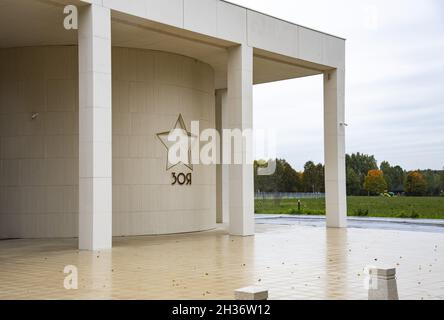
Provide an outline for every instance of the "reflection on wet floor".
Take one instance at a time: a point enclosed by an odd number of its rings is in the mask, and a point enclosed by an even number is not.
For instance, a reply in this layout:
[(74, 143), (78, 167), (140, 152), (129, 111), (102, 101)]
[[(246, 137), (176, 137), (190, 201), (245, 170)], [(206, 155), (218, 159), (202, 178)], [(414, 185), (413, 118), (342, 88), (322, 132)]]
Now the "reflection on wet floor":
[[(12, 240), (0, 241), (0, 299), (191, 299), (232, 299), (235, 288), (251, 285), (260, 285), (269, 289), (270, 299), (366, 299), (363, 268), (368, 265), (396, 265), (400, 299), (444, 299), (444, 233), (434, 233), (365, 229), (329, 229), (295, 225), (281, 225), (259, 224), (254, 237), (230, 237), (222, 226), (213, 231), (190, 234), (114, 238), (112, 251), (97, 252), (77, 251), (77, 239), (25, 240)], [(62, 271), (67, 264), (78, 267), (78, 290), (66, 290), (63, 285), (65, 275)]]
[[(366, 217), (368, 218), (358, 217), (348, 217), (347, 222), (349, 228), (376, 229), (414, 231), (423, 232), (444, 233), (444, 220), (432, 219), (425, 220), (421, 219), (378, 218)], [(282, 215), (270, 215), (256, 214), (255, 218), (257, 224), (267, 224), (290, 225), (297, 225), (317, 227), (325, 227), (325, 217), (323, 216)]]

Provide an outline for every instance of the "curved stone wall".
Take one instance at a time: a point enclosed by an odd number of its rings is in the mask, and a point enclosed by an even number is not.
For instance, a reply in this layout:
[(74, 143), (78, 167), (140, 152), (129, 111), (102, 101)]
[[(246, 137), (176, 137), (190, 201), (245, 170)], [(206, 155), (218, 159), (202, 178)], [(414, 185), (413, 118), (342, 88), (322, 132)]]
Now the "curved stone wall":
[[(113, 47), (113, 235), (130, 235), (161, 234), (196, 231), (210, 229), (215, 226), (215, 166), (194, 166), (192, 171), (181, 164), (166, 171), (167, 151), (155, 134), (171, 130), (181, 113), (188, 131), (192, 120), (199, 120), (201, 130), (214, 125), (214, 75), (211, 67), (191, 58), (163, 52)], [(0, 49), (0, 238), (63, 237), (76, 237), (78, 233), (78, 70), (76, 46), (53, 46)], [(172, 185), (171, 172), (192, 174), (192, 185)]]
[[(210, 229), (215, 226), (215, 166), (193, 166), (193, 172), (181, 164), (166, 171), (167, 150), (157, 137), (157, 133), (165, 132), (172, 129), (181, 113), (188, 131), (192, 120), (199, 120), (201, 130), (215, 125), (214, 76), (212, 68), (205, 64), (189, 58), (168, 53), (120, 48), (114, 48), (113, 53), (113, 220), (113, 233), (118, 235), (127, 234), (160, 234)], [(171, 172), (192, 173), (192, 185), (172, 185)]]

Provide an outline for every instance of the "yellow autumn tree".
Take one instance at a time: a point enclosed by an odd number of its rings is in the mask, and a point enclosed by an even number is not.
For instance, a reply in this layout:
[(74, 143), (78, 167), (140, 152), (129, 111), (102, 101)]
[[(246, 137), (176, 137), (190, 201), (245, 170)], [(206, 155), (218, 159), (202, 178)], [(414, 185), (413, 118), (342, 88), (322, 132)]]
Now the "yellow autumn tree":
[(375, 169), (373, 170), (369, 170), (367, 176), (365, 177), (364, 184), (364, 188), (368, 193), (370, 195), (377, 195), (382, 193), (386, 191), (387, 189), (387, 184), (383, 176), (383, 172), (380, 170)]
[(424, 177), (420, 171), (412, 171), (407, 174), (407, 176), (404, 188), (407, 195), (414, 196), (420, 196), (424, 195), (427, 191), (427, 183)]

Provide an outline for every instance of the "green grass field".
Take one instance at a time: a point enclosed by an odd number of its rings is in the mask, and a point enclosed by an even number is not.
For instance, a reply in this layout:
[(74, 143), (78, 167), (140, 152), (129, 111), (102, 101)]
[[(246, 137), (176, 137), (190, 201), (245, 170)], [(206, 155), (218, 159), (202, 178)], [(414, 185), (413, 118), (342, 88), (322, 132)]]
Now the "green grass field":
[[(355, 216), (386, 217), (444, 219), (444, 197), (394, 197), (390, 198), (386, 197), (349, 196), (347, 198), (348, 216)], [(301, 199), (301, 210), (298, 212), (297, 199), (267, 200), (255, 199), (255, 212), (262, 214), (294, 214), (321, 215), (325, 215), (325, 199)]]

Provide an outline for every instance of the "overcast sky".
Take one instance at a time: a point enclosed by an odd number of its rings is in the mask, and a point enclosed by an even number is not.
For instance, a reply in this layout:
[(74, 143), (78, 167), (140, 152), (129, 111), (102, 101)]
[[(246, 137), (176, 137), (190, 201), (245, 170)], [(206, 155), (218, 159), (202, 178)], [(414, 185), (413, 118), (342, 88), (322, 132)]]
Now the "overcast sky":
[[(346, 38), (346, 121), (349, 125), (346, 130), (346, 153), (360, 152), (374, 154), (379, 163), (385, 160), (409, 170), (420, 168), (442, 169), (444, 165), (444, 1), (439, 0), (277, 0), (232, 0), (232, 2), (296, 23)], [(254, 86), (254, 128), (271, 128), (277, 131), (277, 156), (288, 160), (296, 170), (300, 170), (308, 159), (323, 163), (322, 76), (315, 76)]]

